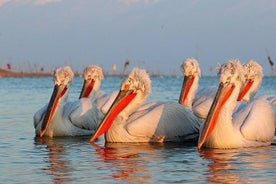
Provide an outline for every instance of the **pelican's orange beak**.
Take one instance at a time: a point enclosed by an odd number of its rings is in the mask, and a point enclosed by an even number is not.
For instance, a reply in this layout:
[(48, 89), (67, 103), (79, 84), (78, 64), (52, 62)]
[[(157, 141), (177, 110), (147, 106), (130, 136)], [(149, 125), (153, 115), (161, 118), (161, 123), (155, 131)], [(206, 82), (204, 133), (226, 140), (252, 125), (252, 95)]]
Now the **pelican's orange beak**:
[(254, 80), (250, 79), (248, 79), (248, 81), (247, 79), (243, 88), (240, 93), (239, 97), (238, 97), (237, 101), (242, 101), (244, 97), (248, 92), (252, 86), (254, 82)]
[(43, 137), (44, 133), (45, 133), (47, 128), (52, 120), (56, 112), (58, 106), (60, 102), (60, 100), (66, 92), (69, 89), (64, 85), (55, 85), (50, 101), (46, 110), (45, 114), (40, 130), (40, 137)]
[(119, 93), (111, 106), (100, 124), (97, 130), (90, 140), (90, 142), (94, 142), (97, 138), (107, 131), (111, 126), (113, 122), (120, 112), (133, 100), (136, 95), (132, 90), (121, 90)]
[(191, 87), (194, 81), (194, 76), (184, 76), (184, 78), (182, 86), (181, 93), (179, 99), (179, 103), (183, 105), (184, 105), (188, 95)]
[(221, 110), (223, 106), (228, 99), (231, 95), (235, 87), (233, 84), (227, 83), (220, 83), (219, 87), (214, 100), (210, 109), (208, 115), (200, 133), (198, 141), (198, 148), (199, 150), (206, 141), (207, 141), (215, 127), (216, 126), (218, 117)]
[(95, 81), (96, 80), (91, 79), (93, 80), (84, 80), (82, 89), (80, 94), (79, 99), (84, 97), (87, 98), (88, 98), (90, 94), (93, 89)]

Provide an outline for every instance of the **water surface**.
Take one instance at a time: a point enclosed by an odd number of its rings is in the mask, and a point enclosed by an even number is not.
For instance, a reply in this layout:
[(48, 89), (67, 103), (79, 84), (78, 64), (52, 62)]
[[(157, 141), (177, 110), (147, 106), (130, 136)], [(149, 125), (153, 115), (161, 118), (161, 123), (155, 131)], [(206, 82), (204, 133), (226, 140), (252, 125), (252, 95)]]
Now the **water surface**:
[[(92, 145), (88, 141), (89, 137), (42, 139), (35, 137), (33, 125), (33, 114), (49, 101), (53, 88), (53, 80), (49, 77), (42, 78), (0, 78), (0, 127), (0, 169), (1, 183), (184, 183), (188, 182), (201, 183), (274, 183), (276, 178), (276, 148), (275, 143), (269, 146), (256, 148), (230, 149), (205, 149), (199, 152), (195, 144), (173, 143), (160, 144), (140, 143), (118, 143), (106, 144), (101, 140)], [(177, 101), (182, 83), (182, 77), (161, 77), (152, 79), (152, 93), (148, 101)], [(269, 94), (276, 95), (276, 78), (265, 77), (260, 90), (257, 95)], [(118, 89), (123, 78), (117, 77), (106, 77), (102, 83), (102, 89), (108, 93)], [(77, 100), (82, 84), (82, 78), (75, 78), (70, 93), (69, 100)], [(217, 77), (203, 77), (200, 81), (200, 88), (217, 84)]]

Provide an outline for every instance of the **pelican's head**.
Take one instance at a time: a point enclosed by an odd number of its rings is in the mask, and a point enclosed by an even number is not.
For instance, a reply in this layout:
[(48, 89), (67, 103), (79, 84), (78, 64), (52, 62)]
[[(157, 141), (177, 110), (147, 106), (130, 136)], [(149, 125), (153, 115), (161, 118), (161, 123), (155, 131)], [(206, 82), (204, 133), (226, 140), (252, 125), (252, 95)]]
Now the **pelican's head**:
[(47, 128), (51, 122), (56, 112), (57, 108), (62, 101), (66, 101), (68, 92), (69, 87), (70, 88), (74, 75), (73, 71), (72, 70), (69, 66), (64, 66), (66, 67), (57, 68), (54, 73), (54, 84), (55, 84), (54, 88), (50, 101), (46, 110), (40, 130), (40, 137), (42, 137), (46, 131)]
[(99, 127), (96, 132), (90, 140), (91, 143), (95, 140), (109, 129), (113, 122), (119, 114), (124, 110), (125, 114), (129, 115), (133, 112), (138, 109), (140, 105), (146, 101), (151, 92), (151, 82), (150, 78), (148, 74), (145, 69), (134, 68), (125, 80), (122, 82), (120, 91), (117, 96), (113, 103), (106, 114), (99, 126)]
[(146, 99), (147, 99), (151, 92), (151, 82), (150, 78), (148, 74), (145, 69), (134, 68), (129, 75), (126, 80), (122, 83), (121, 87), (121, 91), (131, 91), (131, 92), (136, 94), (136, 96), (143, 100), (139, 102), (143, 103)]
[[(193, 58), (189, 58), (185, 60), (181, 66), (184, 78), (183, 82), (179, 99), (179, 103), (189, 108), (191, 108), (193, 99), (196, 91), (198, 87), (198, 79), (200, 78), (201, 74), (200, 68), (197, 60)], [(189, 100), (188, 98), (188, 94), (193, 95)], [(189, 90), (193, 89), (192, 90), (192, 91)]]
[(94, 65), (90, 65), (92, 66), (88, 66), (84, 69), (83, 76), (84, 80), (82, 90), (79, 98), (85, 97), (89, 97), (91, 93), (91, 91), (94, 92), (98, 91), (100, 87), (101, 83), (101, 81), (104, 77), (103, 72), (101, 67)]
[(249, 102), (251, 98), (255, 95), (261, 84), (263, 76), (263, 73), (262, 66), (255, 61), (254, 60), (250, 60), (247, 64), (244, 65), (244, 70), (245, 82), (242, 89), (240, 94), (238, 98), (238, 101), (242, 101)]
[(245, 79), (243, 73), (244, 75), (244, 72), (243, 67), (238, 59), (231, 59), (233, 60), (228, 60), (230, 61), (222, 65), (217, 68), (217, 73), (219, 77), (220, 83), (229, 83), (234, 84), (243, 83)]
[(71, 85), (74, 75), (73, 71), (72, 70), (69, 66), (64, 66), (66, 67), (61, 67), (56, 69), (54, 72), (54, 84), (60, 86), (60, 85), (69, 86)]
[(234, 59), (219, 67), (218, 70), (218, 74), (220, 82), (219, 85), (217, 92), (205, 122), (200, 132), (199, 138), (198, 141), (198, 148), (199, 150), (202, 146), (208, 139), (212, 133), (215, 128), (216, 127), (218, 118), (221, 113), (222, 109), (227, 105), (225, 105), (228, 101), (228, 111), (230, 107), (233, 111), (236, 105), (236, 100), (242, 84), (244, 81), (244, 76), (243, 67), (239, 61), (240, 60)]
[(187, 58), (181, 65), (181, 66), (183, 73), (184, 76), (194, 76), (201, 77), (201, 72), (198, 61), (196, 59), (192, 58)]

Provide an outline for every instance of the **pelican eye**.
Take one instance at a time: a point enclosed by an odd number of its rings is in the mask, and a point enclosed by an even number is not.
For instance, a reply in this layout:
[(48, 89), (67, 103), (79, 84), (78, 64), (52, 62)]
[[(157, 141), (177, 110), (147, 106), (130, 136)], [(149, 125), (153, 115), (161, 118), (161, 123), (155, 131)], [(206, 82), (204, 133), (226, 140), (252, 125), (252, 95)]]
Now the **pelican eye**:
[(91, 75), (87, 75), (86, 78), (86, 80), (91, 80)]
[(131, 78), (130, 77), (127, 81), (127, 82), (129, 86), (134, 84), (134, 80)]
[(126, 91), (129, 90), (130, 86), (131, 85), (128, 84), (124, 85), (124, 86), (122, 90)]

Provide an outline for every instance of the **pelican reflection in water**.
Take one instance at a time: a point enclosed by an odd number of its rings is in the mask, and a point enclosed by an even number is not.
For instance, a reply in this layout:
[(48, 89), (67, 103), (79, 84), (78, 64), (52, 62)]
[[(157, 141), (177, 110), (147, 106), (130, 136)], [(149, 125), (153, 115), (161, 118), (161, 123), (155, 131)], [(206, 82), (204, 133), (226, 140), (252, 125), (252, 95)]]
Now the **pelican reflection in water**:
[(53, 183), (58, 183), (62, 184), (69, 183), (74, 181), (73, 177), (72, 177), (74, 169), (71, 160), (67, 158), (67, 154), (68, 156), (69, 154), (64, 146), (64, 144), (69, 141), (68, 140), (64, 140), (60, 142), (56, 139), (47, 138), (41, 139), (39, 137), (35, 137), (35, 143), (37, 146), (42, 145), (46, 145), (46, 149), (45, 151), (47, 156), (47, 160), (45, 160), (45, 162), (46, 166), (42, 168), (43, 172), (46, 172), (47, 175), (51, 176)]
[(206, 177), (206, 182), (211, 183), (218, 183), (216, 182), (225, 183), (266, 183), (266, 178), (268, 174), (273, 174), (276, 164), (274, 160), (275, 156), (273, 153), (273, 146), (267, 146), (265, 147), (258, 147), (230, 149), (205, 149), (199, 150), (200, 157), (207, 161), (206, 165), (209, 169), (205, 171), (206, 172), (201, 174)]

